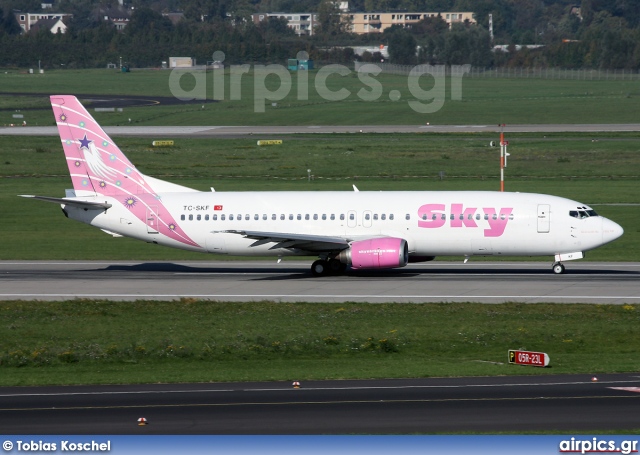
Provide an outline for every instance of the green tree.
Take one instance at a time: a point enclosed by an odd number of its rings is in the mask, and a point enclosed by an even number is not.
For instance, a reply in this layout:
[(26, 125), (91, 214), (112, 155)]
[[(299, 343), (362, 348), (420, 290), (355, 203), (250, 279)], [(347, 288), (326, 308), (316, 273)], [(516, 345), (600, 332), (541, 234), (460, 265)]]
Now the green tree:
[(21, 34), (22, 30), (16, 19), (15, 15), (9, 10), (5, 16), (1, 7), (0, 10), (0, 34), (5, 33), (11, 35), (16, 35)]
[(339, 9), (338, 1), (333, 0), (322, 0), (318, 7), (318, 23), (317, 34), (326, 40), (330, 38), (348, 33), (350, 29), (350, 22), (344, 18)]
[(398, 64), (416, 64), (416, 51), (417, 43), (415, 38), (410, 31), (401, 26), (394, 25), (386, 30), (383, 35), (388, 45), (388, 50), (391, 62)]

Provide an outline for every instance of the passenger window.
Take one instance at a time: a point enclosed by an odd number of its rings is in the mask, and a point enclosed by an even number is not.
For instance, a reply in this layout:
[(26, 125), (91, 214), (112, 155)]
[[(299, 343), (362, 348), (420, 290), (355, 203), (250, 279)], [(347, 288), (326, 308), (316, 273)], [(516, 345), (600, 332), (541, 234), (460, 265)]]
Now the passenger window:
[(223, 213), (221, 216), (221, 221), (225, 221), (225, 216)]
[(454, 214), (450, 214), (450, 219), (453, 220), (455, 219), (455, 215)]
[(322, 214), (322, 220), (326, 220), (327, 218), (326, 214)]
[(263, 214), (262, 219), (266, 221), (268, 218), (267, 214)]
[(234, 215), (232, 214), (230, 214), (229, 219), (231, 221), (235, 220), (234, 219)]
[(197, 221), (201, 221), (201, 216), (199, 213), (197, 216)]
[(427, 215), (425, 212), (422, 216), (422, 219), (426, 221), (427, 219)]
[(276, 214), (272, 214), (272, 220), (274, 220), (274, 222), (277, 218)]
[(500, 217), (501, 220), (505, 220), (506, 218), (507, 217), (503, 214), (501, 214)]
[(310, 216), (309, 214), (305, 214), (305, 220), (310, 220)]
[(250, 220), (250, 215), (248, 214), (245, 215), (245, 219), (246, 221)]
[(494, 220), (497, 220), (498, 216), (497, 218), (497, 214), (494, 213), (492, 216), (493, 221)]
[(335, 214), (331, 214), (330, 217), (331, 220), (335, 220)]
[(446, 220), (446, 214), (441, 214), (441, 220)]
[(316, 214), (313, 215), (313, 220), (318, 220), (318, 215)]
[(481, 218), (481, 215), (480, 214), (476, 214), (476, 215), (475, 219), (478, 220), (482, 219)]
[(378, 220), (378, 214), (374, 214), (373, 216), (373, 220)]
[(386, 220), (386, 214), (382, 214), (381, 216), (381, 220)]
[(405, 218), (406, 220), (410, 220), (410, 214), (406, 214)]
[(189, 220), (192, 221), (193, 220), (193, 216), (191, 213), (189, 216)]
[(206, 214), (204, 219), (206, 220), (204, 221), (208, 221), (209, 219), (209, 214)]
[(345, 217), (345, 216), (344, 214), (340, 214), (340, 220), (344, 221)]
[(509, 215), (509, 220), (513, 220), (514, 219), (514, 215), (512, 214)]
[(283, 214), (280, 215), (280, 220), (285, 220), (285, 215)]
[(294, 219), (294, 215), (292, 214), (289, 215), (289, 220), (293, 220)]
[(259, 220), (259, 215), (257, 214), (254, 215), (254, 220), (257, 220), (255, 221)]
[(302, 219), (302, 215), (301, 214), (297, 214), (297, 220), (301, 220)]
[(217, 221), (218, 217), (217, 214), (214, 214), (212, 217), (213, 221)]
[(365, 215), (365, 220), (370, 220), (370, 214), (368, 213), (366, 214)]
[(392, 214), (389, 215), (389, 220), (394, 220), (394, 215)]
[(240, 214), (237, 215), (237, 220), (240, 221), (242, 220), (242, 215)]
[(181, 220), (184, 221), (185, 220), (185, 216), (183, 213), (181, 216)]
[(350, 215), (349, 213), (349, 219), (351, 220), (355, 220), (355, 214), (351, 213)]
[(484, 216), (484, 220), (488, 220), (489, 218), (488, 214), (485, 214)]

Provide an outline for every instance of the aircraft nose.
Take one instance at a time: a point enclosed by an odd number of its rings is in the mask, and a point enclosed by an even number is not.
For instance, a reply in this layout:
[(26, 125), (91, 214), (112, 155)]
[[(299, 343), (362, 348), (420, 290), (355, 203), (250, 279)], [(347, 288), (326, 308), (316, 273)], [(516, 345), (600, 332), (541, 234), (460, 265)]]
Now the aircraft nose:
[(622, 227), (616, 223), (606, 218), (603, 218), (602, 223), (602, 238), (603, 244), (608, 243), (615, 240), (623, 235), (624, 231)]

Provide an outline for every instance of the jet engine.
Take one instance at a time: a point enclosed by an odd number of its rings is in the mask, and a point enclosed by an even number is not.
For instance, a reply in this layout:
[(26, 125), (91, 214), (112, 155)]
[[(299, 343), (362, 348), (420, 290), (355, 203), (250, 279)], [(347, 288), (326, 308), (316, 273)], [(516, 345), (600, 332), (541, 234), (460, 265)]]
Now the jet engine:
[(388, 268), (404, 267), (408, 262), (409, 258), (408, 251), (408, 246), (406, 240), (398, 238), (385, 237), (352, 242), (348, 249), (342, 251), (338, 256), (339, 261), (346, 264), (354, 269), (365, 269)]

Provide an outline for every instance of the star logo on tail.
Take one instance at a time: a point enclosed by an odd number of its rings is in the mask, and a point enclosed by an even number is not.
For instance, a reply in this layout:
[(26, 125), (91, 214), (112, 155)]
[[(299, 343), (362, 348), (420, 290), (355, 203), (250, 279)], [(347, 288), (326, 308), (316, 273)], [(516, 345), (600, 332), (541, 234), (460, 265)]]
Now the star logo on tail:
[(79, 140), (80, 148), (84, 156), (85, 162), (93, 173), (97, 176), (105, 180), (108, 180), (116, 175), (116, 172), (107, 166), (103, 161), (100, 152), (96, 147), (93, 140), (88, 139), (86, 133), (83, 138)]

